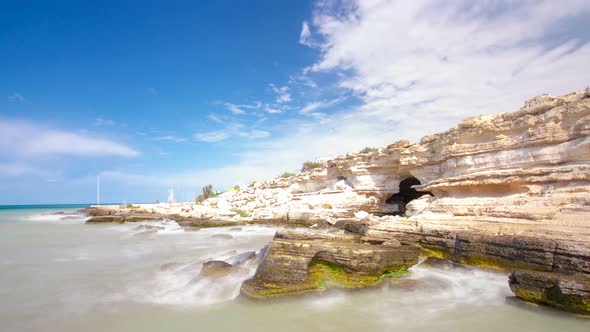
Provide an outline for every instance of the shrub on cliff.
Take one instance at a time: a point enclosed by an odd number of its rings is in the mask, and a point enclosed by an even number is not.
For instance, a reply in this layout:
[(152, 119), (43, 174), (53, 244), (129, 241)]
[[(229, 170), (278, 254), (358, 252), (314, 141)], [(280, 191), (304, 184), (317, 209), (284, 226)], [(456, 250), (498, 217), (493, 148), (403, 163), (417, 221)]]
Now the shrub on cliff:
[(287, 178), (297, 175), (294, 173), (288, 172), (284, 172), (281, 176), (281, 178)]
[(196, 200), (196, 203), (200, 203), (211, 197), (215, 197), (219, 194), (217, 192), (213, 190), (213, 188), (211, 184), (208, 184), (202, 188), (202, 194), (197, 196)]
[(319, 168), (322, 164), (318, 162), (306, 161), (305, 163), (304, 161), (301, 171), (304, 172), (312, 169)]
[(361, 154), (365, 154), (372, 153), (378, 150), (377, 148), (369, 147), (365, 147), (364, 149), (360, 151)]

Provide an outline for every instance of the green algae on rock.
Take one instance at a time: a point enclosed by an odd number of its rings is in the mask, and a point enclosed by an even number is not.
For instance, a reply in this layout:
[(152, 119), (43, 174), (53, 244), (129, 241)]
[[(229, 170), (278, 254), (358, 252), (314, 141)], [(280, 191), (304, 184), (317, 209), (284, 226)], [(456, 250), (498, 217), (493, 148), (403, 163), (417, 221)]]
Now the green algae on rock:
[(241, 293), (247, 297), (259, 299), (278, 296), (302, 294), (306, 292), (321, 291), (329, 287), (347, 288), (351, 289), (372, 286), (378, 284), (386, 278), (399, 275), (418, 262), (418, 248), (412, 245), (392, 244), (370, 244), (366, 238), (354, 235), (334, 234), (320, 234), (308, 232), (278, 231), (254, 277), (244, 282), (241, 288)]
[(546, 272), (515, 270), (509, 275), (509, 284), (511, 289), (516, 296), (526, 301), (552, 306), (564, 310), (576, 313), (590, 314), (590, 278), (584, 275), (568, 275)]

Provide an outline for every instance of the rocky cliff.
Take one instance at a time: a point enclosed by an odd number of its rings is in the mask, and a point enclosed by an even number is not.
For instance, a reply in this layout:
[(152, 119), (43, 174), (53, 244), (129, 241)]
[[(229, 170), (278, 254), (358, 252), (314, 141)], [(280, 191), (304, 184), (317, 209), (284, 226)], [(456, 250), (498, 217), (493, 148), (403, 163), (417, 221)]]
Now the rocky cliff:
[(490, 220), (514, 220), (547, 224), (565, 223), (569, 226), (586, 228), (581, 218), (590, 212), (590, 88), (582, 91), (559, 97), (542, 95), (527, 101), (521, 109), (515, 112), (465, 119), (455, 127), (443, 133), (427, 136), (414, 145), (405, 139), (367, 153), (355, 153), (318, 163), (317, 167), (292, 177), (254, 184), (237, 192), (227, 193), (216, 199), (209, 199), (204, 205), (216, 208), (208, 213), (213, 215), (220, 210), (241, 209), (255, 220), (315, 219), (335, 222), (339, 219), (353, 217), (356, 212), (363, 211), (379, 216), (396, 214), (416, 218), (440, 218), (465, 217)]
[[(335, 225), (359, 237), (347, 239), (331, 236), (324, 238), (288, 233), (277, 235), (254, 278), (244, 283), (242, 293), (255, 297), (296, 293), (316, 289), (330, 276), (338, 276), (340, 284), (359, 285), (349, 280), (379, 281), (382, 274), (406, 268), (410, 259), (399, 250), (417, 247), (423, 255), (442, 257), (458, 262), (490, 268), (535, 271), (514, 274), (511, 285), (519, 297), (568, 308), (561, 302), (575, 299), (577, 312), (590, 311), (590, 292), (585, 285), (590, 274), (590, 88), (559, 97), (542, 95), (527, 101), (523, 107), (515, 112), (466, 119), (446, 132), (424, 137), (417, 144), (402, 140), (383, 148), (354, 153), (318, 163), (297, 175), (254, 184), (207, 200), (201, 204), (190, 204), (169, 209), (156, 206), (141, 207), (142, 213), (171, 215), (183, 225), (202, 226), (232, 223), (272, 223), (296, 225)], [(374, 260), (382, 261), (368, 272), (359, 262)], [(555, 287), (571, 292), (565, 297), (554, 296)], [(581, 287), (568, 287), (579, 276)]]

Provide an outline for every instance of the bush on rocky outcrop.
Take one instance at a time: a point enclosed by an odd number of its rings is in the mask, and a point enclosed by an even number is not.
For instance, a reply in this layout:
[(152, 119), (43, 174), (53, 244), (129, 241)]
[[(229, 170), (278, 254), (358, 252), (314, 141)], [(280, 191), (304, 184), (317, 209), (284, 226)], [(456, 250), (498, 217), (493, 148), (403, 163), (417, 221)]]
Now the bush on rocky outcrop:
[(319, 168), (321, 165), (321, 163), (317, 162), (307, 161), (303, 163), (301, 171), (304, 172), (312, 169)]
[(196, 200), (196, 203), (200, 203), (211, 197), (215, 197), (219, 194), (217, 192), (213, 190), (213, 188), (211, 184), (208, 184), (202, 188), (202, 194), (197, 196)]
[(281, 176), (281, 178), (287, 178), (297, 175), (294, 173), (288, 172), (284, 172)]
[(370, 147), (366, 147), (360, 151), (361, 154), (365, 154), (372, 153), (378, 150), (377, 148)]

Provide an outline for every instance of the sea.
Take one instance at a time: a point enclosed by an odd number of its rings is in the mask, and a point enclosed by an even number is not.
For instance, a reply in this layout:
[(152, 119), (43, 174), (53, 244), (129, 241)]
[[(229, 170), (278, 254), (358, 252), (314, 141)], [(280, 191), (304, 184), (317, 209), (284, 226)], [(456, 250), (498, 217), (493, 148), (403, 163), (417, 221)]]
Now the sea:
[(255, 274), (255, 265), (248, 266), (248, 274), (211, 280), (199, 276), (202, 263), (214, 259), (224, 259), (248, 251), (258, 251), (272, 240), (277, 227), (251, 226), (212, 228), (196, 231), (184, 230), (172, 221), (149, 223), (86, 225), (86, 216), (76, 212), (87, 205), (33, 205), (27, 206), (0, 206), (0, 332), (42, 331), (46, 332), (95, 331), (147, 332), (154, 331), (340, 331), (538, 331), (590, 331), (590, 319), (523, 302), (514, 298), (507, 285), (507, 273), (475, 269), (463, 270), (414, 266), (406, 278), (415, 279), (414, 287), (400, 287), (387, 282), (375, 288), (352, 291), (333, 289), (321, 293), (263, 301), (254, 301), (239, 296), (240, 283)]

